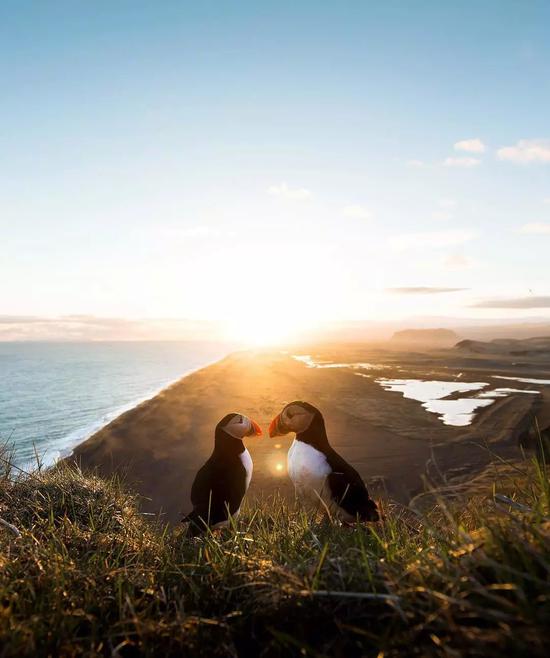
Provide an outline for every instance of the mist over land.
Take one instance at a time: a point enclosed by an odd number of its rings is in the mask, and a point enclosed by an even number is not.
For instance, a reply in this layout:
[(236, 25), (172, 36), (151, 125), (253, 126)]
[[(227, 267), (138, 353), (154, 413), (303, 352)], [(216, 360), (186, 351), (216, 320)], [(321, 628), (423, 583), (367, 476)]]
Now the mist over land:
[[(116, 341), (161, 341), (165, 340), (228, 341), (247, 343), (237, 332), (228, 336), (227, 328), (221, 320), (193, 320), (182, 318), (144, 318), (138, 319), (84, 315), (46, 316), (0, 315), (0, 341), (53, 341), (57, 342)], [(294, 341), (383, 341), (395, 338), (394, 334), (407, 331), (424, 332), (426, 345), (434, 344), (433, 336), (425, 332), (443, 330), (454, 332), (445, 342), (451, 342), (455, 337), (484, 340), (495, 338), (528, 338), (550, 334), (550, 320), (540, 317), (519, 319), (505, 318), (494, 320), (437, 316), (418, 316), (391, 321), (365, 320), (333, 321), (295, 331), (290, 338), (275, 339), (275, 343)], [(406, 342), (407, 336), (396, 336)], [(264, 323), (270, 324), (267, 316)]]

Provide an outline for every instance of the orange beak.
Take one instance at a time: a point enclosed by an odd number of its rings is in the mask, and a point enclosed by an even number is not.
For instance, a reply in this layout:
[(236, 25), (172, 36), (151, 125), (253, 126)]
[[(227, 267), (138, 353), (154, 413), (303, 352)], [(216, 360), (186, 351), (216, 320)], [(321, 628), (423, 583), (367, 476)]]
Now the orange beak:
[(279, 436), (279, 428), (280, 414), (279, 414), (272, 420), (269, 426), (269, 434), (270, 438), (272, 438), (276, 436)]
[(261, 427), (253, 420), (251, 418), (250, 421), (252, 426), (252, 430), (250, 435), (262, 436), (262, 431)]

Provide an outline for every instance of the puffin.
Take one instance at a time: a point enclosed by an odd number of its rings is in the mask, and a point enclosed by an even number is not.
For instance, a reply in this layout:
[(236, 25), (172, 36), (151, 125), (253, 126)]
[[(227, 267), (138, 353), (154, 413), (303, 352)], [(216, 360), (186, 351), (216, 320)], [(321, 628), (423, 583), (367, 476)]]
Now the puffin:
[(297, 495), (302, 498), (321, 499), (331, 515), (346, 524), (352, 524), (356, 522), (375, 522), (379, 520), (378, 508), (368, 491), (359, 473), (330, 446), (322, 414), (315, 406), (303, 401), (295, 401), (286, 405), (281, 412), (272, 421), (269, 427), (269, 436), (273, 438), (295, 431), (296, 435), (287, 455), (288, 473), (295, 486)]
[(220, 420), (215, 429), (214, 449), (210, 457), (198, 471), (192, 484), (191, 497), (193, 510), (181, 520), (190, 524), (187, 532), (188, 536), (193, 537), (205, 532), (207, 528), (214, 529), (225, 527), (229, 524), (229, 516), (238, 516), (242, 502), (251, 480), (253, 468), (252, 459), (242, 440), (246, 437), (263, 435), (259, 424), (242, 414), (230, 413)]

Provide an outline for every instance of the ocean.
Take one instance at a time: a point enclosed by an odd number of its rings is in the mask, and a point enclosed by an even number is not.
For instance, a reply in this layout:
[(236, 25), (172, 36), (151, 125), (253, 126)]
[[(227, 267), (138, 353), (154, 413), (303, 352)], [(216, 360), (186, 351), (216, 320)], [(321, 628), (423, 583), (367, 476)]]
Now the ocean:
[(71, 449), (120, 414), (155, 394), (164, 387), (194, 370), (220, 359), (235, 348), (228, 344), (197, 342), (108, 342), (86, 343), (15, 343), (0, 342), (0, 442), (13, 445), (16, 465), (26, 467), (36, 463), (35, 452), (47, 466), (60, 457), (70, 453)]

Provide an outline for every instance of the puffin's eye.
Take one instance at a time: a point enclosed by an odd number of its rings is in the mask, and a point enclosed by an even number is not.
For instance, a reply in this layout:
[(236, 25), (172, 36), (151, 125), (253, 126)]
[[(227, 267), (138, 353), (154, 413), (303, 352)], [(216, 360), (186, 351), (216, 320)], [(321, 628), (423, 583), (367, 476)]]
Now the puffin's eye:
[(245, 421), (244, 420), (243, 416), (240, 416), (239, 424), (241, 424)]
[(292, 419), (295, 414), (292, 412), (291, 411), (287, 411), (287, 415), (289, 419)]

